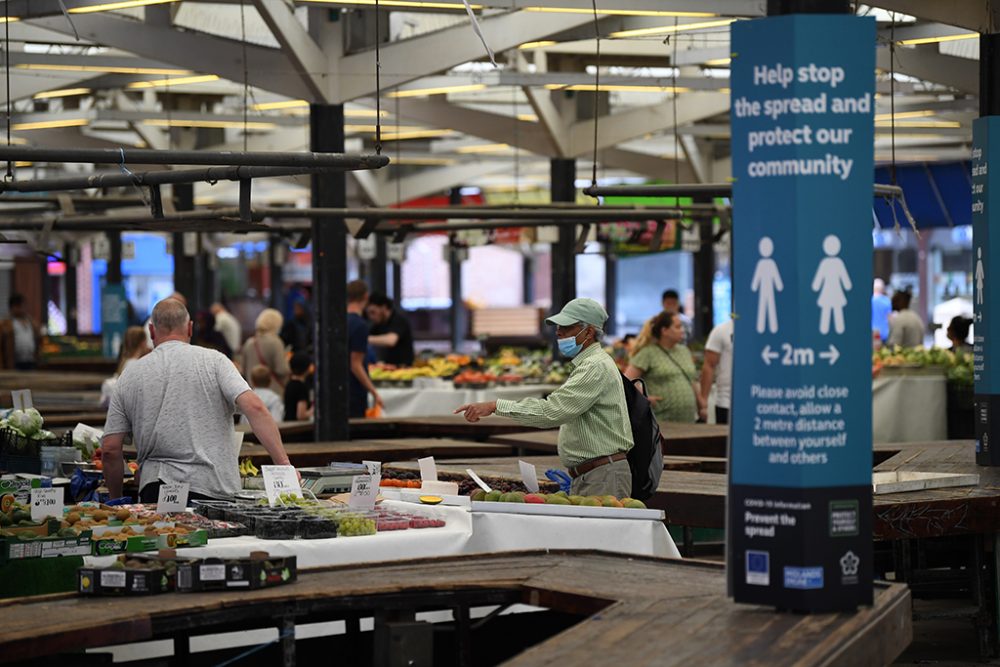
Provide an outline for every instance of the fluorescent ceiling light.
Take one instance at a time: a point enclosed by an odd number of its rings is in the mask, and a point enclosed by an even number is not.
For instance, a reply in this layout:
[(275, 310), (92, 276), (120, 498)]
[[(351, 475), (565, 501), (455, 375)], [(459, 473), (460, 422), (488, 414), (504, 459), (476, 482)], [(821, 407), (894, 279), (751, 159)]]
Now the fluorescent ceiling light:
[(373, 109), (345, 109), (344, 113), (345, 117), (364, 118), (373, 118), (377, 115), (381, 117), (386, 117), (390, 115), (386, 110), (382, 110), (379, 112)]
[[(624, 92), (658, 92), (677, 93), (690, 92), (690, 88), (682, 87), (643, 85), (621, 84), (601, 84), (599, 90), (603, 92), (607, 91)], [(594, 84), (575, 84), (571, 85), (555, 84), (546, 84), (545, 88), (551, 90), (580, 91), (594, 91), (598, 89)]]
[(436, 87), (420, 89), (411, 89), (395, 91), (388, 94), (389, 97), (398, 98), (418, 97), (457, 92), (470, 92), (483, 90), (487, 88), (487, 84), (467, 84), (465, 85), (460, 85)]
[[(465, 5), (460, 2), (439, 2), (416, 0), (379, 0), (378, 5), (381, 7), (394, 7), (413, 8), (432, 9), (465, 10)], [(329, 4), (355, 6), (376, 6), (375, 0), (301, 0), (299, 1), (321, 4)], [(473, 4), (470, 7), (475, 10), (483, 8), (483, 5)]]
[(511, 148), (507, 143), (493, 143), (491, 144), (481, 144), (462, 146), (455, 149), (455, 153), (466, 154), (471, 154), (492, 153), (505, 152)]
[(910, 121), (904, 120), (902, 121), (878, 121), (875, 123), (876, 127), (894, 127), (907, 129), (912, 128), (959, 128), (963, 125), (957, 121), (942, 121), (914, 120)]
[(541, 40), (537, 41), (527, 42), (520, 45), (516, 48), (523, 50), (526, 50), (545, 47), (550, 46), (557, 44), (557, 42), (553, 40)]
[[(390, 133), (418, 131), (428, 129), (417, 126), (407, 126), (383, 125), (381, 129), (383, 133)], [(368, 133), (372, 133), (376, 132), (376, 125), (344, 124), (344, 132)]]
[(267, 130), (274, 129), (277, 125), (269, 122), (249, 121), (245, 124), (241, 121), (221, 121), (194, 119), (147, 119), (140, 122), (144, 125), (162, 127), (212, 128), (213, 129), (243, 129), (245, 125), (247, 130)]
[(703, 64), (709, 66), (729, 66), (731, 63), (731, 58), (727, 57), (723, 58), (712, 59), (704, 62)]
[(417, 139), (440, 138), (452, 135), (453, 131), (449, 129), (429, 129), (425, 130), (418, 130), (382, 133), (382, 141), (391, 141)]
[(521, 121), (530, 122), (538, 122), (538, 117), (536, 114), (526, 113), (522, 113), (517, 115), (517, 119)]
[(391, 164), (396, 165), (431, 166), (448, 166), (456, 163), (455, 159), (440, 157), (412, 157), (400, 156), (399, 158), (391, 157)]
[(307, 107), (309, 106), (309, 102), (305, 100), (287, 100), (285, 101), (280, 101), (255, 104), (251, 106), (251, 110), (261, 111), (289, 109)]
[(155, 80), (129, 83), (126, 87), (130, 89), (145, 89), (164, 86), (165, 87), (177, 85), (194, 84), (218, 81), (220, 77), (216, 75), (213, 74), (209, 75), (199, 75), (174, 78), (167, 78)]
[[(658, 10), (616, 9), (598, 8), (596, 12), (598, 15), (621, 16), (654, 17), (711, 17), (719, 15), (712, 12), (702, 12)], [(522, 8), (526, 11), (550, 13), (593, 14), (593, 9), (584, 8), (534, 6)]]
[(951, 35), (918, 38), (906, 39), (896, 42), (901, 45), (919, 45), (978, 38), (981, 33), (975, 32), (963, 33)]
[(85, 126), (89, 124), (89, 119), (82, 118), (80, 119), (64, 119), (45, 121), (41, 121), (14, 123), (10, 126), (12, 131), (23, 131)]
[(713, 28), (726, 26), (736, 21), (735, 17), (710, 21), (656, 27), (628, 30), (611, 33), (609, 37), (616, 38), (625, 38), (667, 34), (677, 32)]
[(924, 118), (934, 116), (936, 112), (929, 110), (922, 110), (920, 111), (916, 111), (898, 112), (894, 115), (891, 113), (876, 114), (874, 118), (876, 122), (881, 121), (889, 121), (894, 118), (897, 120), (903, 119)]
[(33, 96), (33, 99), (46, 99), (57, 98), (81, 95), (85, 95), (92, 92), (90, 88), (82, 87), (77, 88), (59, 89), (42, 92)]
[(20, 17), (0, 17), (0, 24), (6, 23), (9, 22), (13, 23), (14, 22), (20, 21)]
[(54, 71), (66, 71), (93, 72), (115, 74), (140, 74), (163, 75), (176, 75), (180, 76), (193, 74), (190, 70), (161, 68), (89, 65), (53, 64), (18, 64), (14, 66), (20, 69)]
[(70, 13), (79, 14), (108, 11), (163, 4), (167, 4), (180, 1), (178, 0), (121, 0), (123, 1), (92, 5), (72, 8), (67, 10)]

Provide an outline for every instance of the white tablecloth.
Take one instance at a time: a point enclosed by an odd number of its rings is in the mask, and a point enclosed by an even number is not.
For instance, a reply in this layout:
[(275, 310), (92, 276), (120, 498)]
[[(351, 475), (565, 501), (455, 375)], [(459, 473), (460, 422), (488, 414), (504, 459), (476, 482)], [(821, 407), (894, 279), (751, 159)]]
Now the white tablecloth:
[(873, 380), (873, 442), (886, 443), (943, 440), (947, 439), (947, 388), (946, 377), (942, 374), (881, 375)]
[[(178, 550), (178, 556), (223, 558), (245, 556), (252, 551), (262, 550), (276, 556), (297, 555), (299, 568), (307, 568), (356, 563), (381, 562), (418, 558), (540, 549), (581, 549), (610, 551), (627, 554), (680, 558), (679, 552), (662, 522), (649, 520), (606, 519), (473, 513), (467, 508), (437, 506), (432, 510), (447, 521), (446, 527), (383, 532), (373, 536), (343, 537), (315, 540), (264, 540), (249, 536), (211, 540), (205, 547)], [(86, 557), (87, 565), (108, 565), (114, 560), (114, 556)], [(413, 509), (414, 504), (385, 500), (387, 505)]]
[(384, 402), (383, 416), (393, 418), (453, 415), (454, 410), (464, 404), (499, 399), (516, 400), (527, 397), (542, 397), (553, 391), (558, 385), (521, 385), (498, 387), (486, 389), (456, 389), (452, 384), (443, 384), (424, 388), (382, 388), (378, 390)]

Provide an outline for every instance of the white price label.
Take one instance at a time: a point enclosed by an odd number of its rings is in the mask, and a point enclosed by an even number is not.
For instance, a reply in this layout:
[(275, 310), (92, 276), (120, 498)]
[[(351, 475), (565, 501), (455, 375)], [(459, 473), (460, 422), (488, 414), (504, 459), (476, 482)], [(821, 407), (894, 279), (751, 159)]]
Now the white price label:
[(375, 461), (365, 461), (361, 461), (367, 470), (369, 475), (376, 476), (381, 476), (381, 462)]
[(436, 466), (434, 457), (425, 457), (417, 460), (419, 466), (421, 478), (423, 482), (431, 481), (434, 482), (438, 481)]
[(472, 478), (479, 487), (488, 493), (492, 491), (491, 487), (487, 484), (470, 468), (466, 469), (466, 473)]
[(64, 493), (62, 488), (32, 488), (30, 495), (30, 505), (32, 521), (41, 521), (49, 517), (61, 519), (63, 515), (64, 503)]
[(369, 510), (374, 508), (379, 487), (380, 477), (371, 475), (355, 475), (352, 481), (352, 486), (348, 506), (354, 509), (364, 509)]
[(189, 483), (163, 483), (160, 487), (158, 496), (157, 507), (158, 513), (163, 514), (179, 512), (185, 512), (187, 505), (187, 501), (189, 493)]
[(520, 459), (518, 463), (522, 480), (529, 492), (536, 493), (539, 491), (539, 487), (536, 470), (535, 466)]
[(30, 389), (24, 389), (22, 390), (15, 390), (11, 391), (13, 406), (14, 410), (26, 410), (33, 407), (32, 394)]
[(263, 465), (261, 469), (264, 481), (266, 495), (271, 506), (280, 505), (279, 497), (284, 494), (288, 494), (299, 497), (303, 497), (298, 477), (293, 466)]

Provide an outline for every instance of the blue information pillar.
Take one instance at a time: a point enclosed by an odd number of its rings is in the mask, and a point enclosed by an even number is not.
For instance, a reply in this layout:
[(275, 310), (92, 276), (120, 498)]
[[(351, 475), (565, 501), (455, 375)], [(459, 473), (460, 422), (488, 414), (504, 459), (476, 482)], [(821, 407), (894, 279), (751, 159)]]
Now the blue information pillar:
[(732, 430), (728, 523), (730, 588), (736, 601), (804, 611), (849, 610), (872, 601), (872, 434), (870, 301), (872, 278), (873, 125), (875, 53), (875, 20), (846, 15), (791, 15), (734, 23), (732, 30), (732, 131), (735, 274), (734, 278), (735, 336)]
[(975, 418), (976, 426), (976, 461), (981, 465), (1000, 466), (1000, 433), (996, 433), (992, 426), (1000, 426), (1000, 378), (997, 361), (992, 359), (986, 347), (991, 344), (992, 313), (1000, 313), (1000, 295), (996, 289), (991, 289), (989, 278), (991, 274), (990, 257), (1000, 257), (1000, 230), (990, 229), (1000, 223), (1000, 208), (994, 214), (991, 193), (1000, 193), (1000, 171), (989, 168), (991, 159), (1000, 157), (1000, 116), (989, 116), (976, 119), (973, 124), (972, 185), (973, 216), (974, 345)]

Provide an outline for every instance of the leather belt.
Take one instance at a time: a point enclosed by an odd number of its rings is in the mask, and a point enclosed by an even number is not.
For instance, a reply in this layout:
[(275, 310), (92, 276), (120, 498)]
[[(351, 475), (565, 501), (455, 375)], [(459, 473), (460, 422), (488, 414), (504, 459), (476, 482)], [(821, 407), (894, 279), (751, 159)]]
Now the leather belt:
[(568, 468), (570, 476), (575, 479), (599, 467), (606, 465), (625, 459), (627, 456), (627, 452), (620, 452), (607, 456), (603, 456), (583, 462), (577, 466)]

